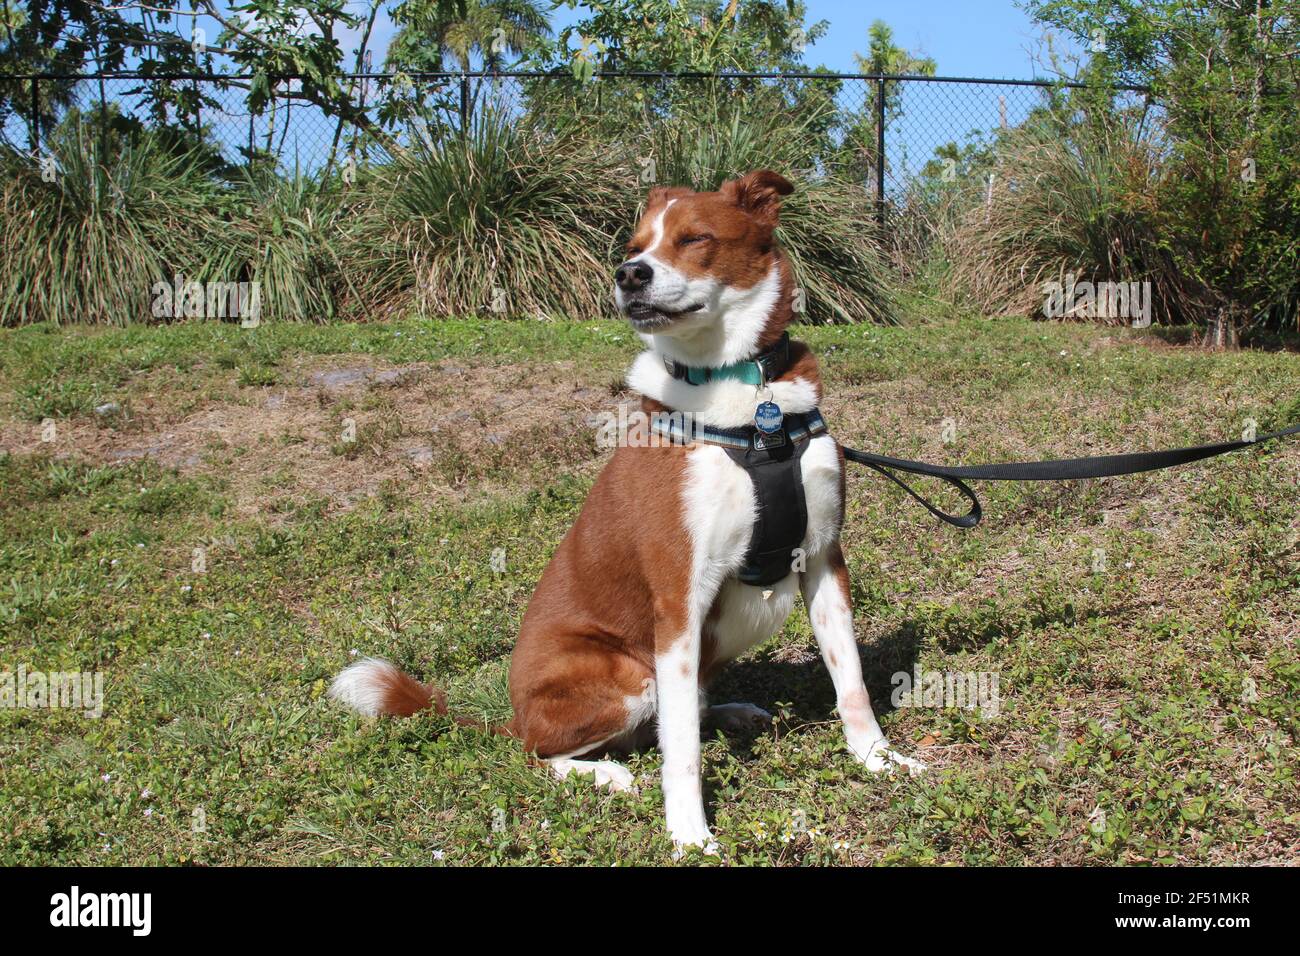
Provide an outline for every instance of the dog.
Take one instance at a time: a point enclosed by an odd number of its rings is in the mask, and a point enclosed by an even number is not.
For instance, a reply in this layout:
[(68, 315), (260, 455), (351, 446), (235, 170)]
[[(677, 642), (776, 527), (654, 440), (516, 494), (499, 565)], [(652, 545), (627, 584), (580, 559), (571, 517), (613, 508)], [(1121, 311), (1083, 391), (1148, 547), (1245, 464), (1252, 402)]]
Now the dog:
[[(756, 170), (705, 193), (679, 187), (653, 187), (614, 278), (614, 302), (647, 346), (628, 372), (628, 385), (641, 396), (641, 410), (679, 441), (620, 444), (596, 481), (577, 519), (543, 573), (527, 609), (512, 657), (509, 680), (514, 719), (497, 730), (517, 738), (561, 777), (577, 772), (615, 790), (633, 787), (632, 774), (609, 756), (641, 746), (658, 736), (667, 831), (677, 847), (717, 851), (705, 815), (701, 784), (701, 722), (730, 727), (772, 719), (751, 703), (705, 706), (704, 689), (725, 663), (780, 631), (801, 589), (821, 655), (830, 673), (849, 751), (871, 772), (923, 765), (894, 751), (877, 723), (863, 679), (852, 620), (849, 573), (839, 541), (844, 511), (845, 457), (815, 410), (822, 394), (817, 363), (809, 348), (787, 337), (797, 295), (789, 259), (774, 240), (782, 200), (794, 188), (776, 171)], [(431, 706), (446, 714), (445, 696), (381, 659), (366, 659), (345, 669), (332, 684), (330, 695), (366, 715), (407, 715)]]

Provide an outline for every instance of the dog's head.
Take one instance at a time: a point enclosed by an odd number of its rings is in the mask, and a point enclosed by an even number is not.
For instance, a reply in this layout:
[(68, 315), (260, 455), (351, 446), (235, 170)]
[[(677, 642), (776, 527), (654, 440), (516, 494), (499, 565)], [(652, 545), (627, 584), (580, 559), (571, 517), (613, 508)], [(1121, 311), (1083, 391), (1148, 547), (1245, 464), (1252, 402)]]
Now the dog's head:
[[(741, 340), (768, 339), (774, 314), (784, 311), (788, 319), (788, 268), (772, 237), (779, 218), (781, 197), (793, 192), (792, 184), (771, 170), (758, 170), (723, 184), (717, 192), (696, 192), (682, 187), (651, 189), (643, 214), (626, 248), (626, 259), (615, 271), (615, 302), (639, 333), (676, 339)], [(753, 346), (734, 341), (726, 351)]]

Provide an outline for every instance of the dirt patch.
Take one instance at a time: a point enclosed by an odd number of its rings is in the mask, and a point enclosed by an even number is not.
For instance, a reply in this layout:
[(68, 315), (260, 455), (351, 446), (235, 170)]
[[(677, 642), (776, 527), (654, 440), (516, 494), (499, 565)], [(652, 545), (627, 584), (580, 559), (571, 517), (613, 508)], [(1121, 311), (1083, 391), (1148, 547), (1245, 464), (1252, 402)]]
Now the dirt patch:
[(308, 502), (323, 502), (327, 511), (346, 510), (381, 491), (387, 481), (399, 483), (403, 494), (437, 500), (497, 492), (511, 480), (506, 468), (484, 481), (478, 458), (496, 462), (515, 455), (526, 462), (549, 447), (539, 436), (557, 436), (555, 443), (571, 448), (570, 464), (599, 456), (591, 416), (613, 410), (625, 398), (607, 373), (598, 378), (575, 362), (478, 366), (451, 361), (389, 366), (366, 355), (296, 357), (275, 369), (274, 384), (241, 385), (238, 370), (210, 368), (189, 371), (181, 388), (175, 369), (147, 372), (125, 386), (121, 403), (97, 413), (57, 421), (54, 442), (42, 441), (41, 425), (12, 419), (0, 423), (0, 449), (13, 453), (38, 453), (100, 465), (148, 458), (187, 475), (212, 474), (229, 484), (233, 508), (240, 517), (257, 515), (272, 521)]

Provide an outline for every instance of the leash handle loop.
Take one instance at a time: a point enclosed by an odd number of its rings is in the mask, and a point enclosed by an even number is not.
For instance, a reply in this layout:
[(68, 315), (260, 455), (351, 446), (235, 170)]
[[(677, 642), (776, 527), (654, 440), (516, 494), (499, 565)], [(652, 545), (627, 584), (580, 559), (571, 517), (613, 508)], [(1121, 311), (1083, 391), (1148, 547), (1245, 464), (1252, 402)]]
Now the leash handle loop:
[(885, 466), (878, 464), (867, 455), (854, 449), (845, 447), (843, 451), (847, 459), (866, 466), (891, 480), (905, 491), (937, 518), (955, 527), (966, 529), (972, 528), (979, 524), (982, 517), (982, 509), (980, 501), (974, 491), (960, 479), (946, 475), (933, 475), (961, 492), (971, 504), (971, 510), (965, 515), (955, 515), (947, 513), (935, 506)]

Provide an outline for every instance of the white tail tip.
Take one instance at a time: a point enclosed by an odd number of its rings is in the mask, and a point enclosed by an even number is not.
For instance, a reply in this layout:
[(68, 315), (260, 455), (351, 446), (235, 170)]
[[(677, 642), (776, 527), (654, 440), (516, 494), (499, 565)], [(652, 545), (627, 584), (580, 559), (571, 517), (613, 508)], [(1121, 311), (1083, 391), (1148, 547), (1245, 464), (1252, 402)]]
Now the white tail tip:
[(394, 665), (383, 659), (370, 657), (360, 660), (348, 666), (335, 677), (328, 691), (328, 697), (339, 702), (365, 716), (376, 717), (384, 713), (388, 689), (401, 680), (402, 674)]

